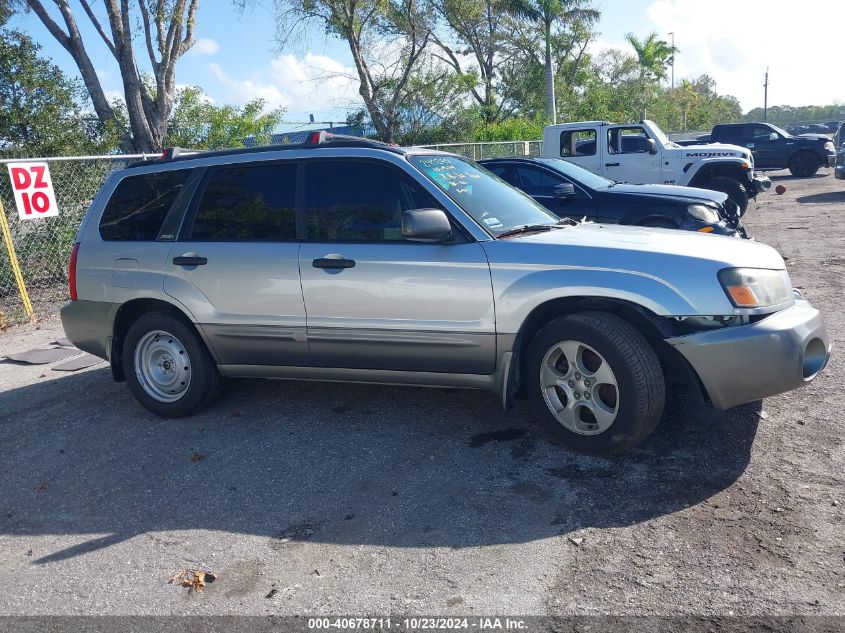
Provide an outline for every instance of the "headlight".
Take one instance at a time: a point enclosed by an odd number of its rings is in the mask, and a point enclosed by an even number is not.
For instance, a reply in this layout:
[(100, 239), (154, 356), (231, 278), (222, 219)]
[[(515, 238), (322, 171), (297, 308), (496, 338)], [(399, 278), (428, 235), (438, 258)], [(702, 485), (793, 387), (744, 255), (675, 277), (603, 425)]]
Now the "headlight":
[(698, 220), (712, 224), (718, 222), (720, 218), (716, 210), (703, 204), (695, 204), (687, 206), (687, 212)]
[(833, 152), (835, 152), (835, 147), (832, 141), (830, 141), (826, 143), (825, 142), (824, 149)]
[(791, 290), (791, 284), (786, 270), (777, 270), (746, 268), (725, 269), (719, 272), (719, 279), (733, 305), (740, 308), (763, 308), (779, 305), (788, 301), (792, 295)]

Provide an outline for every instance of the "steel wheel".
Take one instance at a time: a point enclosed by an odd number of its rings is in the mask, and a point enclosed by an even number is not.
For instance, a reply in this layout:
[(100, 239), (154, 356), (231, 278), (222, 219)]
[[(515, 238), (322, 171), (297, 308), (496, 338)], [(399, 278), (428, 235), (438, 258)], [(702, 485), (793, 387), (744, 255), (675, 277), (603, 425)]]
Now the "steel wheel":
[(565, 428), (580, 435), (596, 435), (604, 432), (614, 423), (619, 409), (619, 389), (615, 375), (607, 361), (593, 348), (579, 341), (561, 341), (550, 348), (544, 356), (540, 370), (540, 379), (543, 396), (548, 408)]
[(189, 388), (191, 380), (191, 370), (190, 359), (183, 344), (173, 335), (163, 330), (154, 330), (145, 334), (136, 344), (134, 356), (134, 369), (139, 382), (145, 393), (159, 402), (170, 403), (178, 401)]

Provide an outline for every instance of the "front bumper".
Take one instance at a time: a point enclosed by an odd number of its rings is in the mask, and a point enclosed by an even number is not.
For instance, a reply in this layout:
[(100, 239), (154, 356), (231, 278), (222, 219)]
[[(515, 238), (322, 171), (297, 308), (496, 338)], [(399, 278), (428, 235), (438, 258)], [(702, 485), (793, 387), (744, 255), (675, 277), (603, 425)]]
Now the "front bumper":
[(831, 344), (822, 316), (808, 301), (798, 299), (792, 307), (780, 311), (750, 325), (730, 327), (667, 339), (668, 343), (680, 352), (696, 372), (710, 400), (716, 409), (722, 410), (794, 389), (813, 379), (826, 365), (830, 354)]
[(828, 167), (832, 167), (836, 165), (836, 160), (837, 156), (834, 152), (834, 154), (829, 154), (828, 157), (827, 165)]
[(772, 183), (769, 177), (762, 174), (753, 174), (752, 179), (753, 195), (767, 191), (771, 188)]

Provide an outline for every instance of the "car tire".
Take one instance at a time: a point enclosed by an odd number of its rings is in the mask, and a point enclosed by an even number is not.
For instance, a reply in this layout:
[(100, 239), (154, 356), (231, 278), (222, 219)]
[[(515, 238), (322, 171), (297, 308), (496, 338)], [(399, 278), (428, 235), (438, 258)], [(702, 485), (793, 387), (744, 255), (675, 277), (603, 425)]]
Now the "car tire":
[(162, 417), (177, 418), (197, 412), (210, 405), (221, 394), (223, 382), (215, 363), (204, 343), (193, 328), (180, 318), (165, 312), (152, 312), (139, 317), (129, 328), (124, 338), (122, 362), (125, 377), (130, 390), (138, 401), (148, 410)]
[(740, 208), (740, 217), (747, 210), (749, 202), (749, 196), (747, 191), (743, 185), (737, 180), (733, 178), (725, 176), (717, 176), (710, 179), (701, 185), (701, 188), (708, 189), (725, 193)]
[(608, 456), (633, 447), (650, 435), (659, 423), (664, 408), (666, 385), (661, 365), (655, 351), (641, 333), (625, 320), (613, 314), (589, 311), (575, 313), (549, 321), (534, 337), (527, 352), (525, 380), (531, 406), (545, 427), (565, 445), (577, 451), (591, 455)]
[(790, 158), (788, 167), (791, 174), (796, 177), (812, 177), (818, 172), (821, 166), (821, 162), (817, 156), (810, 152), (802, 151), (795, 154)]

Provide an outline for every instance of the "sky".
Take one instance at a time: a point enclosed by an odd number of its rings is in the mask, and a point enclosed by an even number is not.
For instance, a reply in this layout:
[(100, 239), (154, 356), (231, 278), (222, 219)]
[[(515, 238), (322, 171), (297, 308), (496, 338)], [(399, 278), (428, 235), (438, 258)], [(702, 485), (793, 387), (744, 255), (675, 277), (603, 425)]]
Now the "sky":
[[(672, 31), (680, 53), (676, 56), (675, 81), (705, 73), (715, 77), (719, 93), (737, 96), (745, 110), (762, 106), (764, 74), (769, 67), (769, 105), (825, 105), (841, 102), (845, 112), (845, 83), (842, 78), (841, 30), (845, 22), (845, 0), (802, 0), (801, 5), (783, 0), (593, 0), (603, 16), (597, 27), (599, 35), (590, 48), (596, 53), (609, 48), (628, 49), (624, 34), (631, 32), (641, 36), (653, 31), (670, 42)], [(241, 13), (227, 0), (203, 0), (199, 9), (196, 46), (178, 62), (177, 82), (200, 86), (217, 103), (242, 104), (254, 98), (263, 98), (270, 107), (284, 107), (286, 121), (306, 121), (311, 113), (319, 121), (342, 121), (347, 111), (359, 103), (351, 58), (344, 42), (327, 37), (320, 28), (314, 27), (306, 41), (280, 51), (277, 44), (271, 0), (260, 0), (255, 8)], [(72, 1), (82, 33), (92, 44), (88, 50), (106, 93), (118, 97), (122, 91), (116, 63), (93, 29), (76, 1)], [(13, 24), (31, 34), (43, 47), (44, 52), (68, 74), (79, 75), (70, 56), (53, 39), (33, 13), (15, 18)], [(145, 59), (145, 52), (139, 48), (139, 60)]]

